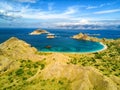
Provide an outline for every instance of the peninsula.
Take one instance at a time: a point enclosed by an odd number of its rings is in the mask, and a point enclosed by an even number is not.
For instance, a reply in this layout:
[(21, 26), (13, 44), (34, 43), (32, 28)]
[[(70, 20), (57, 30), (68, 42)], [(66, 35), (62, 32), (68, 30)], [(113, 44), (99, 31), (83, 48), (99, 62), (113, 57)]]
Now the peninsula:
[(74, 39), (86, 40), (93, 41), (97, 42), (98, 40), (98, 38), (87, 35), (87, 34), (80, 33), (71, 37)]

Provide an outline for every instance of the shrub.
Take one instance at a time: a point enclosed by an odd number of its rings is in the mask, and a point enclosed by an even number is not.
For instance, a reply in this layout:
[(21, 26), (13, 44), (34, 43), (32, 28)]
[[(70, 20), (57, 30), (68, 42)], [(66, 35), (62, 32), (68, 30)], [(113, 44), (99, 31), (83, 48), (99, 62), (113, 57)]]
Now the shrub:
[(45, 65), (43, 64), (41, 64), (41, 70), (44, 69)]
[(17, 76), (19, 76), (23, 74), (24, 73), (23, 69), (19, 69), (15, 72)]
[(30, 71), (28, 71), (27, 74), (32, 76), (34, 74)]
[(64, 83), (62, 81), (58, 81), (60, 82), (58, 83), (62, 85)]

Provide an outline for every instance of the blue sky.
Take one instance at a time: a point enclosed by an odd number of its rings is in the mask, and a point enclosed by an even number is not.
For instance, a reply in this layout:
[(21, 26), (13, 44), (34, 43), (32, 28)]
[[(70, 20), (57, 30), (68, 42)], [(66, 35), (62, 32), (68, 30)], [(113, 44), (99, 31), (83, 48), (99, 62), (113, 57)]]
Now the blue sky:
[(120, 0), (0, 0), (0, 27), (35, 27), (40, 28), (38, 27), (45, 28), (50, 27), (55, 28), (58, 26), (63, 25), (61, 26), (68, 25), (91, 25), (120, 25)]

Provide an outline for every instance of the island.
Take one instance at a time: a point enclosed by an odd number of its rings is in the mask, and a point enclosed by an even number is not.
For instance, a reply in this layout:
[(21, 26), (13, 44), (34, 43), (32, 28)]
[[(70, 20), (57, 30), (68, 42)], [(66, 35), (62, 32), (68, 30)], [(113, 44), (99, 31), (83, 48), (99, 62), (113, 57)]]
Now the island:
[(44, 34), (48, 34), (49, 32), (45, 30), (39, 29), (35, 30), (32, 32), (28, 34), (30, 35), (37, 35)]
[[(73, 54), (69, 53), (59, 53), (53, 52), (55, 53), (47, 52), (41, 52), (24, 41), (19, 39), (15, 37), (13, 37), (0, 44), (0, 90), (52, 90), (120, 90), (120, 39), (115, 39), (117, 40), (111, 39), (112, 40), (104, 39), (103, 43), (107, 45), (108, 49), (104, 50), (104, 51), (86, 54), (81, 54), (77, 53)], [(48, 46), (48, 48), (50, 47), (52, 46)]]
[(51, 33), (47, 34), (47, 37), (45, 38), (55, 38), (55, 35)]
[(71, 37), (74, 39), (86, 40), (93, 41), (97, 42), (98, 40), (98, 38), (87, 35), (87, 34), (80, 33)]

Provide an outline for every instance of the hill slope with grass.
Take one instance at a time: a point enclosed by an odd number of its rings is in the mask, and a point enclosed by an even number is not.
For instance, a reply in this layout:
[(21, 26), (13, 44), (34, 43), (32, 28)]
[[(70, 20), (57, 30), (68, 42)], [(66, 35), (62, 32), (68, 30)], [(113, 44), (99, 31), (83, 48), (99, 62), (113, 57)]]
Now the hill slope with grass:
[(119, 45), (120, 39), (116, 40), (104, 40), (104, 42), (108, 47), (108, 49), (104, 51), (96, 53), (86, 54), (73, 54), (53, 53), (42, 53), (37, 51), (37, 49), (36, 49), (25, 42), (14, 37), (13, 37), (8, 40), (0, 45), (0, 90), (120, 90), (120, 71), (119, 73), (120, 67), (120, 50)]

